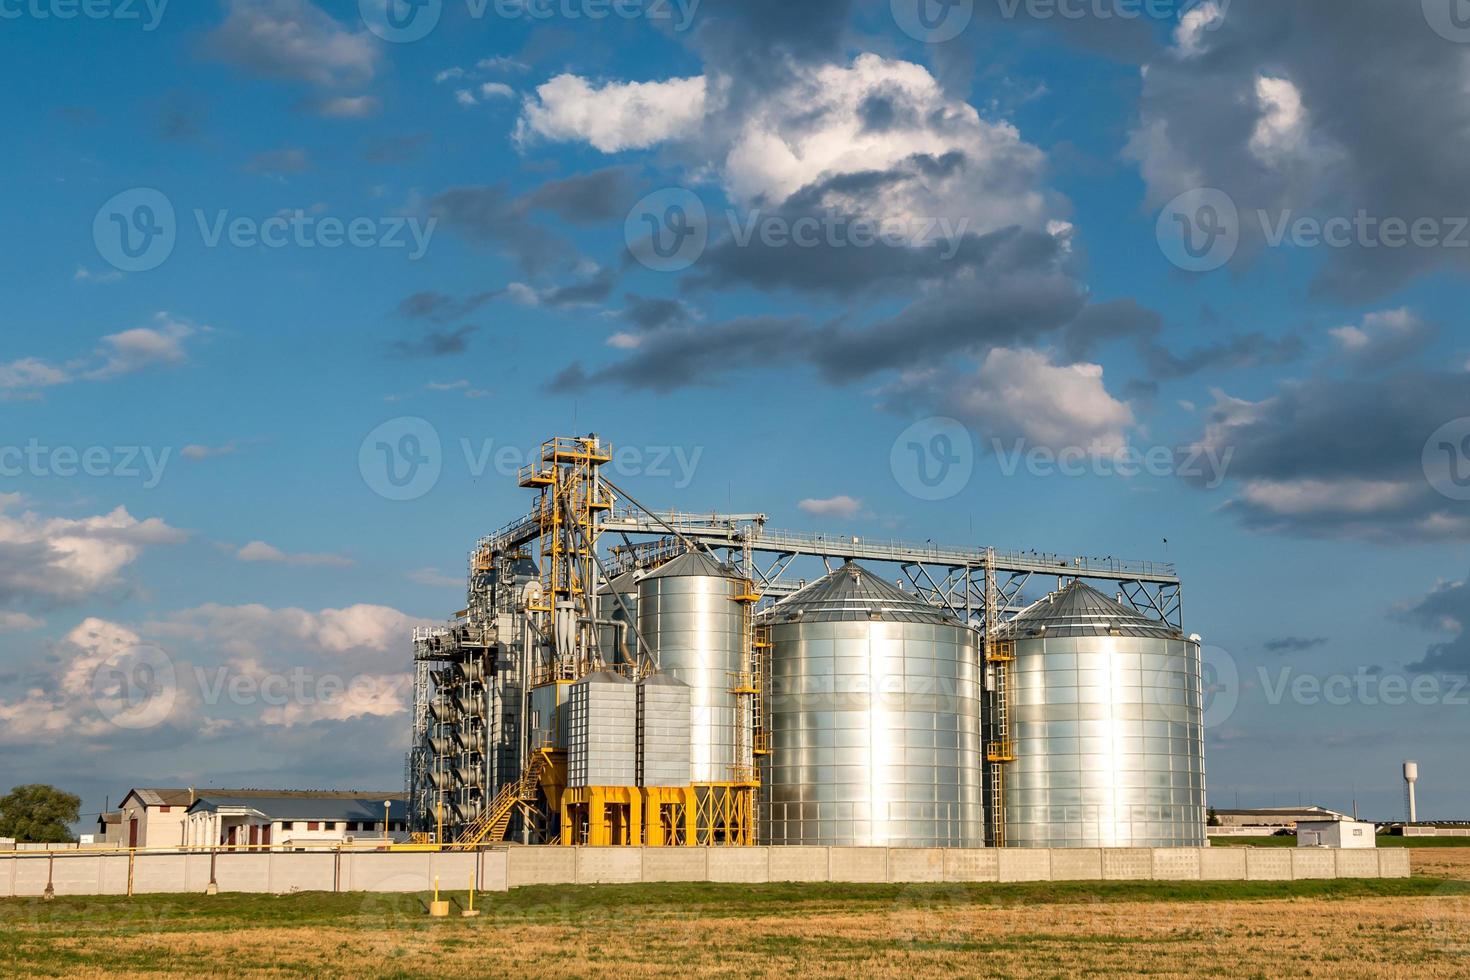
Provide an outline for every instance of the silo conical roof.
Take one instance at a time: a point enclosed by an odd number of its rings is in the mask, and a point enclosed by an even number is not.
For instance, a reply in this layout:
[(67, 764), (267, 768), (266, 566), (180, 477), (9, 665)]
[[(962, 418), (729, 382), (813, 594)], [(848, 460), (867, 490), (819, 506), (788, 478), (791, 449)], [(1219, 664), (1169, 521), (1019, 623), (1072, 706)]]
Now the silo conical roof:
[(1105, 636), (1113, 635), (1162, 638), (1178, 637), (1180, 633), (1171, 625), (1151, 618), (1079, 581), (1075, 581), (1064, 589), (1032, 605), (1002, 627), (1002, 635), (1017, 639), (1038, 635), (1050, 637)]
[(765, 614), (769, 622), (881, 621), (962, 625), (958, 619), (915, 595), (900, 590), (856, 563), (848, 562), (842, 567), (778, 604)]
[(709, 577), (728, 578), (733, 576), (731, 570), (703, 552), (690, 551), (666, 563), (645, 578), (652, 579), (684, 577)]

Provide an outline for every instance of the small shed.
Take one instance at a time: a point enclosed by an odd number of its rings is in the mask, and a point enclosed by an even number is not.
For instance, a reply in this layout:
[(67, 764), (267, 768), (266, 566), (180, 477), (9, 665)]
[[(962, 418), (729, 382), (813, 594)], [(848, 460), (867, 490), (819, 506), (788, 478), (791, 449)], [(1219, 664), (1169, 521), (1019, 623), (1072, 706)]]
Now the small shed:
[(1376, 826), (1371, 823), (1348, 820), (1330, 820), (1312, 821), (1297, 822), (1297, 837), (1298, 847), (1353, 848), (1376, 848)]

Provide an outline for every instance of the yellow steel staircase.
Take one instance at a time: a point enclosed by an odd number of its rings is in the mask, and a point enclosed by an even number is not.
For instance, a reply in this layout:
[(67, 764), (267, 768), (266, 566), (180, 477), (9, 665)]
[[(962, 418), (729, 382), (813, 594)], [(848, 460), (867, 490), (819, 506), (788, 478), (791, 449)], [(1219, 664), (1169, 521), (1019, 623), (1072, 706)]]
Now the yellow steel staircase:
[(534, 802), (537, 798), (542, 777), (551, 764), (550, 751), (543, 749), (535, 751), (530, 762), (520, 779), (505, 786), (477, 818), (463, 829), (450, 847), (454, 849), (473, 849), (487, 844), (503, 842), (517, 806)]

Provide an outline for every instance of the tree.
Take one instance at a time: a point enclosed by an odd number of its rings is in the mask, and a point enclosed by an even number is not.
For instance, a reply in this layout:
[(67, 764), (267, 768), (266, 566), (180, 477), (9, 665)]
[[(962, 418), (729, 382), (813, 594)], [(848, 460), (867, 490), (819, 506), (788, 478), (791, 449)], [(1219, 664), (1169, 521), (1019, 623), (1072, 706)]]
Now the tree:
[(1208, 811), (1208, 826), (1213, 827), (1217, 827), (1221, 826), (1221, 821), (1215, 808), (1211, 807)]
[(8, 795), (0, 798), (0, 837), (9, 837), (23, 843), (69, 843), (74, 841), (69, 826), (79, 821), (80, 798), (48, 785), (32, 784), (14, 787)]

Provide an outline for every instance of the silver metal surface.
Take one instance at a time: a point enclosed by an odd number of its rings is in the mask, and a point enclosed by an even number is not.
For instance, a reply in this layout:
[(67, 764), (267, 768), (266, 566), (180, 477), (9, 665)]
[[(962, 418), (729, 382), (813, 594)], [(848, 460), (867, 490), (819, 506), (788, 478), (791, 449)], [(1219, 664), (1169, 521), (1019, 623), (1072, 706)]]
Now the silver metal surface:
[(850, 563), (768, 613), (772, 642), (772, 686), (768, 708), (774, 744), (762, 799), (761, 842), (777, 845), (980, 847), (984, 842), (983, 782), (978, 655), (974, 633), (960, 623)]
[(739, 593), (737, 581), (716, 561), (693, 551), (670, 562), (641, 581), (638, 608), (640, 633), (657, 656), (662, 671), (690, 686), (691, 764), (693, 784), (737, 781), (737, 764), (751, 764), (736, 758), (736, 696), (732, 691), (736, 674), (746, 669), (742, 606), (734, 600)]
[[(610, 666), (636, 662), (637, 642), (634, 632), (637, 621), (638, 591), (638, 574), (629, 571), (615, 577), (598, 597), (599, 609), (598, 617), (602, 624), (599, 628), (600, 649), (605, 663)], [(621, 628), (609, 624), (628, 624)]]
[(691, 785), (691, 719), (691, 690), (688, 685), (669, 674), (657, 674), (644, 680), (638, 685), (639, 785), (649, 787), (681, 787)]
[(1006, 844), (1023, 847), (1146, 847), (1201, 846), (1206, 842), (1200, 645), (1158, 623), (1148, 620), (1085, 585), (1075, 583), (1061, 594), (1032, 608), (1005, 627), (1005, 635), (1017, 641), (1011, 721), (1017, 760), (1006, 769)]
[(571, 685), (567, 709), (568, 728), (567, 745), (567, 785), (573, 788), (596, 787), (632, 787), (637, 783), (638, 691), (633, 681), (609, 672), (596, 672)]

